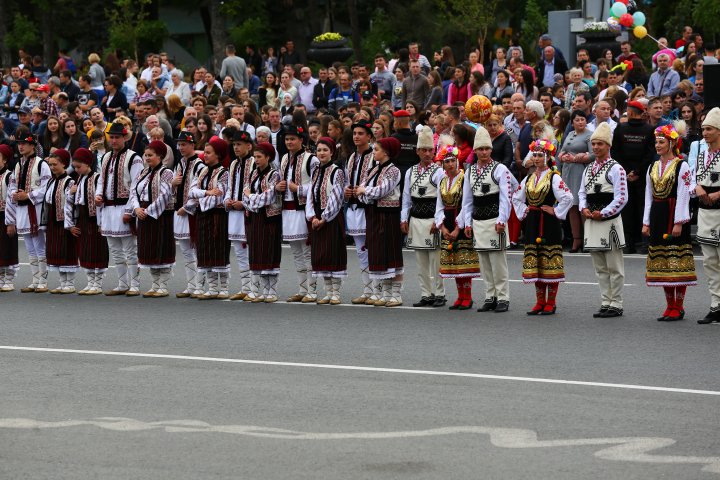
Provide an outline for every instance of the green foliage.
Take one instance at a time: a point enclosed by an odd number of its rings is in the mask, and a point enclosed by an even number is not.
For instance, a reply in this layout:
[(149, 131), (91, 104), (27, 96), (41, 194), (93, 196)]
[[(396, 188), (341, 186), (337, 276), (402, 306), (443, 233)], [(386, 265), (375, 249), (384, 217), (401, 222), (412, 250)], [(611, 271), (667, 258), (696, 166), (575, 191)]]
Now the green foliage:
[(260, 17), (253, 17), (245, 20), (239, 25), (231, 28), (229, 32), (229, 36), (232, 42), (239, 51), (243, 51), (245, 46), (252, 45), (265, 45), (268, 41), (268, 31), (270, 27), (269, 22), (266, 18)]
[(109, 32), (109, 44), (112, 49), (119, 49), (127, 55), (131, 55), (138, 61), (140, 49), (155, 50), (159, 49), (169, 34), (164, 22), (147, 20), (148, 15), (146, 8), (153, 0), (114, 0), (113, 8), (106, 9), (106, 15), (110, 21)]
[(694, 23), (692, 24), (700, 29), (706, 37), (714, 37), (720, 34), (720, 23), (718, 20), (720, 17), (720, 3), (716, 0), (697, 0), (694, 5), (693, 16)]
[(521, 44), (523, 48), (525, 60), (526, 63), (531, 61), (537, 44), (537, 40), (541, 34), (547, 31), (547, 16), (543, 14), (536, 0), (528, 0), (526, 4), (525, 16), (522, 28), (521, 39)]
[(12, 26), (9, 30), (5, 41), (11, 49), (27, 48), (40, 43), (40, 37), (36, 22), (34, 22), (24, 15), (18, 12), (14, 15)]
[(378, 9), (373, 16), (370, 30), (363, 35), (362, 46), (362, 50), (365, 55), (365, 61), (369, 63), (376, 53), (384, 53), (391, 48), (387, 40), (393, 38), (395, 34), (391, 21), (383, 10)]

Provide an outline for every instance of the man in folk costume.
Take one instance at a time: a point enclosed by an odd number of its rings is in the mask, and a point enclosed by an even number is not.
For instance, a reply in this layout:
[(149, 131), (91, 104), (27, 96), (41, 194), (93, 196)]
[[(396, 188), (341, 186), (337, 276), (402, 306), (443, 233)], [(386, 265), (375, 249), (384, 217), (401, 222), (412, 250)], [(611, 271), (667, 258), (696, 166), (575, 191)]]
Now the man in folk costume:
[(18, 241), (15, 232), (12, 236), (8, 235), (8, 228), (14, 228), (6, 226), (6, 224), (15, 225), (15, 204), (9, 200), (8, 192), (12, 171), (8, 169), (8, 163), (13, 159), (13, 151), (11, 147), (4, 144), (0, 144), (0, 292), (10, 292), (15, 290), (14, 281), (15, 273), (19, 267), (18, 254)]
[(96, 162), (96, 158), (91, 151), (85, 148), (78, 148), (73, 155), (73, 169), (78, 175), (78, 179), (67, 197), (65, 217), (65, 227), (77, 238), (79, 262), (81, 267), (85, 269), (88, 280), (87, 286), (78, 292), (79, 295), (97, 295), (102, 293), (102, 283), (103, 277), (108, 267), (109, 253), (106, 237), (102, 236), (100, 226), (101, 208), (95, 201), (100, 174), (91, 170)]
[(701, 324), (720, 323), (720, 108), (714, 107), (706, 116), (702, 124), (702, 132), (708, 148), (698, 156), (696, 171), (696, 186), (693, 195), (699, 199), (697, 242), (701, 245), (703, 257), (703, 266), (707, 278), (711, 301), (710, 312), (702, 319), (697, 322)]
[(145, 148), (144, 157), (146, 167), (141, 173), (131, 189), (131, 203), (133, 210), (133, 217), (137, 217), (138, 258), (140, 267), (149, 269), (152, 277), (152, 287), (142, 295), (146, 298), (156, 298), (169, 296), (169, 292), (167, 287), (175, 261), (176, 255), (173, 225), (174, 219), (173, 171), (163, 165), (162, 161), (167, 154), (167, 147), (163, 141), (154, 140)]
[(31, 134), (27, 134), (17, 140), (17, 147), (21, 158), (15, 167), (8, 186), (8, 203), (12, 202), (12, 208), (15, 214), (13, 219), (6, 216), (5, 222), (9, 227), (7, 231), (8, 235), (22, 235), (28, 254), (33, 277), (32, 283), (27, 287), (20, 290), (24, 293), (32, 292), (41, 293), (47, 292), (47, 273), (46, 242), (45, 233), (40, 230), (40, 225), (44, 196), (51, 173), (47, 163), (35, 154), (36, 140)]
[(421, 290), (421, 300), (412, 306), (421, 307), (427, 306), (440, 307), (446, 304), (443, 280), (439, 273), (440, 250), (437, 229), (434, 218), (437, 199), (437, 188), (443, 176), (443, 170), (438, 164), (433, 163), (434, 149), (432, 129), (424, 125), (418, 136), (417, 153), (420, 159), (420, 163), (411, 167), (406, 173), (402, 198), (401, 225), (402, 232), (407, 235), (407, 246), (415, 251), (419, 279)]
[(509, 308), (509, 278), (506, 251), (509, 246), (509, 241), (506, 231), (506, 226), (512, 210), (511, 200), (512, 194), (517, 187), (517, 181), (506, 166), (492, 159), (492, 141), (488, 132), (484, 127), (479, 126), (475, 136), (473, 148), (478, 161), (470, 166), (463, 187), (463, 205), (462, 209), (465, 219), (465, 236), (473, 238), (473, 247), (479, 254), (480, 265), (486, 288), (485, 300), (478, 312), (494, 311), (498, 313), (507, 312)]
[(228, 289), (230, 241), (228, 239), (228, 219), (223, 200), (228, 187), (228, 171), (221, 165), (228, 155), (228, 143), (217, 137), (212, 137), (205, 147), (205, 166), (194, 181), (190, 191), (190, 197), (197, 200), (200, 208), (197, 214), (197, 264), (199, 271), (206, 275), (208, 287), (207, 291), (200, 296), (199, 300), (224, 299), (229, 298)]
[(579, 207), (584, 219), (584, 249), (590, 252), (601, 292), (601, 308), (593, 316), (597, 318), (617, 317), (623, 315), (623, 299), (624, 273), (623, 250), (625, 246), (625, 239), (622, 221), (620, 214), (628, 201), (628, 189), (625, 169), (609, 156), (612, 143), (612, 128), (606, 123), (601, 123), (590, 137), (595, 161), (585, 168), (579, 192)]
[(241, 290), (230, 297), (230, 300), (243, 300), (249, 296), (249, 301), (253, 299), (257, 292), (257, 284), (252, 281), (249, 263), (249, 255), (245, 227), (246, 213), (242, 200), (243, 192), (249, 181), (250, 175), (254, 167), (253, 147), (254, 143), (250, 133), (243, 131), (238, 131), (234, 135), (232, 144), (236, 158), (229, 167), (229, 173), (228, 188), (224, 198), (225, 207), (228, 212), (228, 235), (234, 249), (238, 266), (240, 272)]
[(197, 257), (195, 245), (196, 219), (195, 212), (197, 205), (196, 200), (190, 198), (190, 189), (194, 181), (204, 166), (204, 162), (197, 157), (195, 150), (195, 136), (190, 132), (185, 130), (180, 132), (176, 140), (176, 144), (181, 157), (175, 168), (175, 175), (172, 182), (175, 192), (174, 238), (177, 240), (184, 259), (186, 278), (186, 287), (183, 291), (176, 294), (176, 298), (186, 298), (190, 297), (197, 298), (202, 294), (203, 276), (197, 271)]
[(312, 154), (303, 150), (303, 140), (305, 133), (303, 127), (292, 126), (285, 132), (285, 144), (289, 152), (282, 157), (280, 170), (281, 180), (275, 187), (277, 191), (282, 193), (283, 203), (283, 210), (282, 214), (283, 224), (282, 233), (284, 241), (288, 241), (292, 252), (299, 282), (299, 291), (287, 299), (288, 302), (299, 302), (308, 303), (317, 301), (316, 286), (317, 279), (312, 276), (311, 265), (311, 250), (308, 239), (308, 229), (305, 214), (305, 207), (312, 180), (312, 175), (319, 165), (319, 160)]
[(53, 176), (48, 183), (44, 199), (43, 219), (42, 223), (46, 232), (46, 248), (48, 268), (59, 272), (60, 280), (60, 287), (50, 290), (51, 294), (68, 294), (75, 293), (74, 279), (78, 268), (78, 259), (76, 243), (76, 238), (65, 227), (65, 221), (67, 198), (75, 182), (67, 173), (67, 168), (70, 164), (70, 153), (63, 149), (56, 149), (48, 158), (48, 165)]
[(118, 286), (105, 294), (109, 296), (125, 295), (139, 296), (139, 276), (136, 239), (131, 227), (132, 211), (129, 202), (131, 185), (143, 169), (143, 160), (137, 153), (125, 147), (125, 137), (128, 133), (126, 127), (119, 123), (112, 123), (106, 133), (110, 149), (104, 156), (101, 164), (100, 179), (96, 193), (96, 204), (103, 207), (101, 218), (101, 232), (107, 239), (111, 255), (115, 263), (118, 276)]
[(369, 143), (373, 138), (371, 122), (364, 120), (352, 125), (352, 134), (355, 150), (347, 160), (345, 176), (346, 184), (344, 191), (344, 198), (347, 203), (346, 218), (346, 226), (347, 234), (353, 237), (364, 287), (362, 294), (350, 301), (354, 304), (366, 304), (373, 305), (380, 298), (379, 283), (377, 283), (378, 288), (374, 290), (373, 283), (369, 275), (369, 267), (368, 254), (366, 246), (366, 221), (365, 210), (367, 205), (360, 200), (355, 192), (358, 186), (367, 180), (369, 172), (375, 163), (373, 149)]

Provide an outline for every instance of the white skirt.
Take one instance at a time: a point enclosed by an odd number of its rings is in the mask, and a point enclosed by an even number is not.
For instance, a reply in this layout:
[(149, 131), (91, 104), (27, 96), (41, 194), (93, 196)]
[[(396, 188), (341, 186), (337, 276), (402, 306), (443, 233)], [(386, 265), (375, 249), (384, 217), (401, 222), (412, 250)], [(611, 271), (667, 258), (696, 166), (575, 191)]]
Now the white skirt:
[(366, 225), (365, 210), (361, 208), (354, 209), (351, 205), (346, 212), (346, 230), (348, 235), (353, 236), (362, 236), (366, 235)]
[(308, 232), (305, 214), (305, 210), (282, 210), (282, 236), (284, 241), (291, 241), (306, 240), (308, 237)]
[(498, 251), (507, 249), (509, 246), (509, 240), (506, 232), (498, 234), (495, 229), (496, 219), (491, 218), (484, 220), (472, 220), (473, 242), (473, 249), (477, 251)]
[(184, 216), (179, 216), (176, 211), (174, 214), (174, 238), (177, 240), (185, 240), (190, 239), (189, 214), (187, 214)]
[(410, 217), (409, 222), (409, 227), (407, 241), (407, 247), (411, 249), (424, 250), (435, 250), (439, 245), (437, 233), (430, 233), (431, 229), (434, 224), (434, 218), (425, 219), (421, 219)]
[[(36, 205), (25, 205), (16, 207), (16, 231), (17, 235), (27, 235), (31, 233), (31, 227), (28, 209), (31, 208), (35, 208), (37, 223), (39, 228), (42, 218), (42, 210), (43, 202)], [(44, 227), (41, 227), (40, 230), (44, 230)]]
[(228, 214), (228, 236), (229, 240), (246, 242), (247, 240), (245, 229), (245, 211), (231, 210)]
[(698, 208), (697, 233), (697, 239), (698, 243), (707, 245), (716, 246), (720, 245), (720, 209), (710, 209)]
[(621, 249), (625, 247), (625, 240), (623, 227), (621, 217), (619, 216), (611, 220), (599, 221), (589, 219), (585, 219), (584, 224), (584, 249), (587, 251), (608, 251), (614, 249)]
[(104, 206), (101, 223), (101, 232), (104, 237), (124, 237), (132, 235), (129, 224), (123, 223), (123, 218), (125, 206), (121, 205), (114, 206)]

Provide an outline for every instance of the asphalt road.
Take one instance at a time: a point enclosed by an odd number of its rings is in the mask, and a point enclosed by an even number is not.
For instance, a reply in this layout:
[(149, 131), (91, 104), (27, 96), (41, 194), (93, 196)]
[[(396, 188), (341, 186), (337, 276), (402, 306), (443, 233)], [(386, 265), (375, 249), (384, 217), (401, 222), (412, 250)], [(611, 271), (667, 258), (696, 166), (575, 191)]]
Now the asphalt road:
[[(720, 376), (718, 372), (720, 328), (695, 324), (706, 313), (709, 300), (699, 262), (699, 286), (688, 289), (687, 322), (661, 323), (654, 320), (663, 308), (663, 291), (643, 285), (644, 258), (626, 258), (625, 317), (593, 320), (599, 297), (589, 255), (567, 255), (567, 283), (560, 288), (558, 315), (541, 318), (524, 315), (535, 299), (533, 289), (515, 280), (511, 285), (511, 311), (503, 315), (430, 309), (203, 302), (194, 300), (91, 297), (12, 293), (0, 295), (0, 478), (105, 479), (147, 478), (340, 479), (392, 478), (433, 479), (597, 479), (720, 478)], [(294, 292), (290, 250), (285, 250), (279, 293), (283, 298)], [(412, 253), (407, 253), (406, 306), (418, 296)], [(359, 280), (351, 276), (343, 289), (343, 301), (359, 291)], [(511, 278), (520, 279), (520, 255), (509, 255)], [(482, 280), (473, 284), (475, 302), (482, 301)], [(170, 284), (178, 291), (184, 275), (179, 271)], [(25, 266), (16, 285), (21, 287), (30, 279)], [(357, 272), (353, 254), (349, 255), (351, 271)], [(105, 287), (115, 284), (112, 269)], [(448, 282), (448, 294), (454, 299), (454, 286)]]

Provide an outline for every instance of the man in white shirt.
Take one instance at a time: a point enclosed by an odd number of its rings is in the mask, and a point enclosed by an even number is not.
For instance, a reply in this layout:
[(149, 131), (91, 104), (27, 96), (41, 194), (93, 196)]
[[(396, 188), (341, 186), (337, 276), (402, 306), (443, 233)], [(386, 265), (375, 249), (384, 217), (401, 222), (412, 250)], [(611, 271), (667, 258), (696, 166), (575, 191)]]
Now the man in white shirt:
[(245, 108), (241, 105), (234, 105), (231, 110), (232, 118), (236, 119), (240, 124), (240, 130), (247, 132), (250, 136), (254, 141), (256, 137), (256, 131), (254, 126), (250, 124), (245, 122)]
[(611, 134), (613, 133), (617, 124), (611, 117), (612, 109), (609, 103), (605, 99), (597, 102), (594, 109), (595, 117), (592, 121), (587, 124), (587, 129), (592, 132), (602, 123), (608, 123), (611, 130)]
[(303, 66), (300, 71), (300, 80), (301, 84), (298, 88), (299, 99), (301, 104), (305, 106), (308, 113), (316, 112), (316, 108), (313, 102), (314, 89), (318, 82), (318, 80), (312, 77), (312, 72), (310, 68), (306, 66)]

